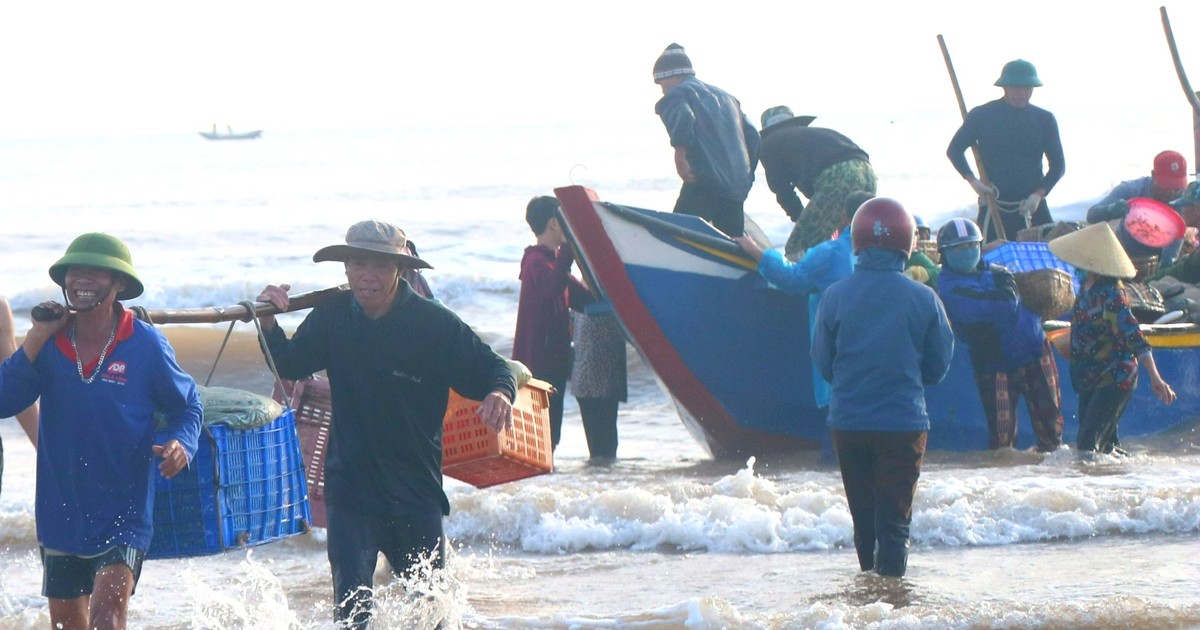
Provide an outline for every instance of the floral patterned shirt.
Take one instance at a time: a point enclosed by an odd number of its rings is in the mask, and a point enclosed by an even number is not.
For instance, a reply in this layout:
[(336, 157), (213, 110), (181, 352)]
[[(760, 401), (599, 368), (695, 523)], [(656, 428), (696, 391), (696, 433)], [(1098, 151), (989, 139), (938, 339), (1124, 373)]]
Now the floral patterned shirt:
[(1115, 386), (1123, 390), (1129, 390), (1136, 386), (1138, 365), (1137, 356), (1149, 351), (1150, 347), (1140, 330), (1138, 321), (1130, 309), (1120, 280), (1102, 277), (1077, 297), (1071, 315), (1071, 373), (1073, 386), (1077, 392), (1088, 391), (1101, 386)]

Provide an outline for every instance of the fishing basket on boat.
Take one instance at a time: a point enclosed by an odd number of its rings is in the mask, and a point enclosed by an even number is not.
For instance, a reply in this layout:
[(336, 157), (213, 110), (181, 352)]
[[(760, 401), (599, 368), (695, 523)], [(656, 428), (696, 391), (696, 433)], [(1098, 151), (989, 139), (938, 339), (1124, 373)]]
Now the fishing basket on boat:
[[(231, 549), (257, 545), (308, 532), (312, 518), (304, 465), (293, 410), (276, 406), (269, 398), (241, 390), (207, 387), (236, 322), (232, 323), (201, 392), (205, 416), (196, 453), (188, 467), (169, 480), (156, 474), (152, 540), (147, 558), (174, 558), (215, 554)], [(170, 439), (166, 427), (156, 433), (156, 445)], [(265, 359), (278, 384), (282, 384), (268, 352)], [(143, 308), (134, 313), (145, 321), (153, 321)], [(261, 344), (266, 348), (264, 334), (254, 318)], [(247, 310), (253, 320), (253, 303), (245, 302)]]
[(1163, 316), (1167, 311), (1164, 299), (1158, 289), (1146, 283), (1134, 281), (1123, 282), (1125, 296), (1131, 310), (1140, 323), (1153, 323)]
[(1144, 282), (1151, 276), (1158, 272), (1160, 261), (1160, 256), (1156, 254), (1144, 256), (1130, 257), (1134, 265), (1136, 273), (1133, 279), (1134, 282)]
[(1047, 232), (1052, 228), (1052, 224), (1040, 224), (1042, 225), (1033, 226), (1022, 229), (1017, 232), (1015, 241), (1019, 242), (1045, 242), (1049, 240), (1046, 237)]
[(1044, 268), (1030, 271), (1015, 273), (1014, 277), (1024, 306), (1036, 313), (1043, 319), (1058, 319), (1069, 313), (1075, 301), (1075, 292), (1073, 276), (1062, 269)]
[[(533, 379), (518, 390), (512, 409), (513, 427), (499, 434), (487, 427), (475, 413), (480, 403), (463, 397), (452, 390), (443, 419), (443, 474), (481, 488), (552, 472), (553, 465), (549, 418), (549, 397), (553, 387), (545, 382)], [(328, 380), (319, 374), (291, 385), (288, 391), (276, 390), (277, 399), (287, 398), (294, 401), (299, 437), (307, 464), (305, 469), (309, 488), (313, 526), (326, 527), (324, 464), (329, 442), (329, 434), (334, 418)]]

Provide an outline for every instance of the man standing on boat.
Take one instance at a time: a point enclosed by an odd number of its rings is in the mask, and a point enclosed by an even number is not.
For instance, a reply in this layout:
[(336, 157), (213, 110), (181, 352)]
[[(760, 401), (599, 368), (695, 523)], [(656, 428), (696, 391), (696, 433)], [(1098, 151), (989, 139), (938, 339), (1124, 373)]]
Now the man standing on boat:
[(676, 171), (684, 182), (673, 212), (703, 217), (732, 238), (744, 233), (743, 205), (751, 188), (758, 159), (760, 135), (742, 111), (738, 100), (717, 87), (699, 81), (682, 46), (674, 43), (665, 49), (654, 65), (653, 77), (664, 93), (654, 108), (665, 125), (675, 152)]
[[(1007, 63), (995, 85), (1003, 88), (1004, 96), (971, 110), (949, 144), (947, 155), (954, 167), (981, 198), (977, 223), (983, 227), (986, 242), (998, 237), (987, 210), (987, 198), (996, 198), (1007, 239), (1014, 240), (1021, 229), (1053, 222), (1045, 198), (1065, 172), (1065, 161), (1056, 118), (1049, 111), (1029, 104), (1034, 88), (1043, 85), (1032, 63), (1019, 59)], [(966, 159), (965, 152), (976, 142), (989, 184), (976, 177)], [(1049, 170), (1043, 173), (1043, 157), (1048, 163)]]
[[(485, 424), (498, 432), (511, 425), (511, 406), (516, 387), (509, 366), (449, 309), (416, 294), (400, 276), (408, 268), (430, 268), (425, 261), (405, 253), (406, 234), (394, 225), (365, 220), (349, 227), (345, 243), (322, 248), (313, 256), (314, 262), (343, 261), (351, 291), (313, 308), (289, 340), (272, 316), (260, 317), (269, 348), (282, 378), (301, 379), (321, 370), (327, 371), (335, 417), (325, 467), (328, 554), (333, 578), (337, 621), (356, 629), (366, 628), (371, 614), (373, 577), (379, 552), (383, 552), (396, 574), (403, 575), (427, 557), (435, 568), (444, 567), (445, 543), (442, 520), (450, 508), (442, 483), (442, 428), (450, 387), (466, 398), (482, 401), (478, 412)], [(285, 311), (288, 303), (287, 286), (268, 285), (259, 296)]]
[[(858, 258), (853, 274), (825, 289), (818, 311), (810, 356), (832, 387), (828, 418), (854, 528), (854, 542), (861, 570), (901, 578), (906, 572), (913, 499), (922, 464), (930, 424), (925, 401), (925, 385), (938, 383), (947, 375), (955, 340), (943, 306), (933, 290), (904, 276), (901, 271), (914, 246), (916, 226), (912, 216), (895, 200), (877, 197), (859, 207), (850, 226), (852, 247)], [(881, 317), (880, 304), (887, 304), (886, 315)]]
[[(829, 240), (839, 226), (846, 197), (857, 191), (876, 192), (877, 180), (867, 153), (847, 137), (833, 130), (807, 126), (814, 118), (810, 116), (796, 117), (788, 106), (775, 106), (762, 113), (762, 138), (760, 154), (768, 185), (778, 202), (795, 224), (785, 246), (784, 254), (791, 261), (799, 260), (806, 250)], [(806, 208), (797, 193), (797, 188), (810, 200)]]

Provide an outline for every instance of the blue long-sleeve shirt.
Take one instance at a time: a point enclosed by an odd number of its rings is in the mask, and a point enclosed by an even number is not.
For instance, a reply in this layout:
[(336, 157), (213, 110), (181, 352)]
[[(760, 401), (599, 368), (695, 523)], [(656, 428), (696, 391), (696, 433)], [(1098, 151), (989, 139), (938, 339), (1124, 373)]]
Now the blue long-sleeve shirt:
[[(974, 175), (964, 154), (976, 141), (989, 179), (998, 189), (1000, 202), (1019, 202), (1041, 187), (1048, 194), (1065, 173), (1065, 161), (1057, 121), (1051, 112), (1031, 104), (1021, 108), (1014, 108), (1001, 98), (971, 110), (949, 144), (947, 154), (955, 169), (964, 177)], [(1048, 170), (1043, 174), (1043, 156), (1048, 164)]]
[(938, 292), (954, 328), (955, 336), (967, 344), (973, 368), (978, 373), (1009, 372), (1040, 358), (1043, 352), (1045, 337), (1040, 317), (1022, 305), (1015, 281), (1011, 273), (1003, 266), (982, 263), (971, 273), (961, 273), (947, 266), (939, 274)]
[(826, 288), (819, 307), (811, 353), (813, 361), (832, 386), (828, 423), (832, 429), (856, 431), (908, 431), (929, 430), (929, 420), (926, 408), (924, 385), (940, 382), (947, 372), (953, 352), (954, 338), (943, 306), (933, 290), (902, 275), (905, 258), (901, 253), (870, 247), (860, 252), (854, 274)]
[(794, 263), (786, 260), (778, 250), (766, 250), (758, 265), (758, 272), (772, 284), (783, 290), (796, 294), (819, 293), (835, 282), (849, 276), (853, 271), (853, 258), (850, 229), (843, 229), (838, 238), (821, 243), (808, 250), (800, 260)]
[(167, 439), (177, 439), (191, 460), (196, 451), (203, 412), (193, 379), (178, 366), (172, 349), (163, 334), (120, 308), (121, 318), (114, 344), (102, 366), (84, 366), (86, 374), (101, 370), (93, 382), (85, 384), (78, 374), (74, 350), (64, 331), (44, 346), (33, 364), (21, 348), (0, 366), (0, 417), (9, 417), (41, 398), (37, 452), (36, 523), (39, 543), (47, 548), (74, 555), (94, 556), (120, 544), (148, 551), (152, 537), (154, 489), (158, 461), (152, 450), (156, 428), (155, 411), (165, 412), (169, 426)]
[(758, 132), (742, 111), (739, 102), (726, 92), (691, 76), (669, 90), (657, 103), (655, 109), (667, 130), (672, 147), (687, 148), (687, 160), (698, 185), (724, 198), (744, 201), (751, 189), (758, 160), (760, 137)]

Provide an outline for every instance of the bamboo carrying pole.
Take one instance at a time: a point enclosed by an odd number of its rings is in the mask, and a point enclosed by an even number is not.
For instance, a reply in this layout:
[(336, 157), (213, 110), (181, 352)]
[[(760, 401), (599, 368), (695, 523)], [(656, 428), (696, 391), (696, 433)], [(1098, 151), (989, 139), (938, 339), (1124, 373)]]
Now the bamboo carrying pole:
[(272, 315), (311, 308), (347, 291), (347, 285), (342, 285), (291, 296), (286, 311), (282, 311), (270, 302), (253, 302), (253, 313), (245, 303), (223, 307), (210, 307), (183, 309), (154, 309), (134, 308), (134, 313), (140, 318), (154, 324), (213, 323), (236, 321), (249, 322), (253, 316)]
[[(955, 93), (961, 116), (965, 119), (968, 114), (957, 77), (946, 45), (942, 35), (938, 33), (937, 37), (950, 78)], [(988, 214), (998, 240), (1008, 240), (1002, 221), (996, 197), (988, 194), (984, 199), (988, 209)], [(977, 144), (972, 144), (971, 149), (979, 175), (979, 179), (985, 184), (990, 185), (979, 151)], [(987, 229), (984, 225), (982, 230), (986, 239)]]
[(1200, 165), (1200, 95), (1193, 90), (1183, 68), (1165, 6), (1162, 6), (1160, 10), (1165, 35), (1179, 80), (1192, 109), (1194, 149), (1194, 165)]

